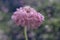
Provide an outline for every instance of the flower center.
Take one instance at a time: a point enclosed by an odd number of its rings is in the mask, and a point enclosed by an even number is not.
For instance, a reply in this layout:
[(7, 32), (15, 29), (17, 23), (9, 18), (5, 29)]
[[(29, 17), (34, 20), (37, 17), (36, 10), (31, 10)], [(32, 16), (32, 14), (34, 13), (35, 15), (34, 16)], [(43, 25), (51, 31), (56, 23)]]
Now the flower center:
[(30, 11), (28, 10), (25, 12), (30, 13)]

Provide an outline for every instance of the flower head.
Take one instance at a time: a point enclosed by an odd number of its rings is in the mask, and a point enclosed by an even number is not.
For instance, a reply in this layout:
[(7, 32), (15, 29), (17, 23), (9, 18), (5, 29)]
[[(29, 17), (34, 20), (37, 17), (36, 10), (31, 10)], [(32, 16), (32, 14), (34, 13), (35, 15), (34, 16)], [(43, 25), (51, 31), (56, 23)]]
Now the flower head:
[(32, 29), (38, 28), (42, 23), (44, 21), (44, 17), (41, 13), (37, 12), (34, 8), (32, 8), (29, 6), (24, 6), (26, 7), (22, 7), (18, 9), (16, 10), (18, 11), (14, 12), (13, 16), (12, 14), (12, 19), (17, 25), (21, 25), (23, 28), (25, 26)]

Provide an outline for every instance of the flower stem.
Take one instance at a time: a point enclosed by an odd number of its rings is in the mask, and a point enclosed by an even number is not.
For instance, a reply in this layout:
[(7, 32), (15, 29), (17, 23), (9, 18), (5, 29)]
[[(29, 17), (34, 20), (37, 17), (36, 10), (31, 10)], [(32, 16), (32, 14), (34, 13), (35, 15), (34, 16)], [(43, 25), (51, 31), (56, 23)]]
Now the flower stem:
[(27, 27), (24, 27), (24, 32), (25, 40), (28, 40), (27, 31)]

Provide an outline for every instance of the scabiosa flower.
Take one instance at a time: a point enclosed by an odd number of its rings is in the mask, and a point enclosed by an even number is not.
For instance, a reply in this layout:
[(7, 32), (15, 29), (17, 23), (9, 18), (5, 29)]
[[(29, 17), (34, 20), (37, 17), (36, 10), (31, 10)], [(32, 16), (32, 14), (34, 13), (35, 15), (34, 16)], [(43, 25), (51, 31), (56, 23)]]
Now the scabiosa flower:
[(37, 12), (34, 8), (31, 8), (30, 6), (26, 6), (24, 7), (20, 7), (18, 10), (17, 8), (17, 12), (16, 10), (12, 16), (12, 20), (18, 25), (20, 25), (20, 26), (29, 28), (34, 29), (38, 28), (42, 23), (44, 21), (44, 17), (41, 13)]

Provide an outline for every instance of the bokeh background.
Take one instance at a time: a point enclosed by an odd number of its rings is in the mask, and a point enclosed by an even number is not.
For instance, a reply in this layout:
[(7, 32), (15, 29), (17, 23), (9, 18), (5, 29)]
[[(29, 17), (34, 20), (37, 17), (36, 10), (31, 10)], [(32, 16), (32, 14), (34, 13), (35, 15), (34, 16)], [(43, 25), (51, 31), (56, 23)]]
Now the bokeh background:
[(26, 5), (28, 5), (34, 8), (39, 12), (45, 16), (45, 20), (41, 26), (36, 30), (32, 30), (34, 31), (30, 30), (28, 33), (28, 36), (29, 40), (60, 40), (60, 0), (0, 0), (0, 40), (25, 40), (23, 30), (21, 27), (17, 27), (13, 22), (11, 19), (11, 15), (12, 15), (15, 10), (16, 12), (16, 8), (22, 7)]

